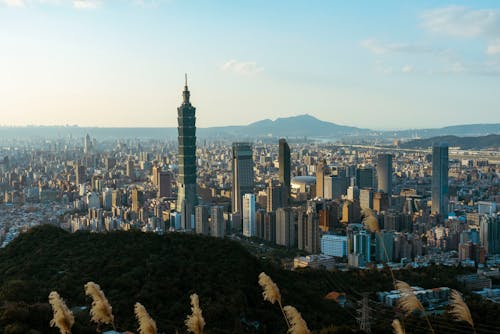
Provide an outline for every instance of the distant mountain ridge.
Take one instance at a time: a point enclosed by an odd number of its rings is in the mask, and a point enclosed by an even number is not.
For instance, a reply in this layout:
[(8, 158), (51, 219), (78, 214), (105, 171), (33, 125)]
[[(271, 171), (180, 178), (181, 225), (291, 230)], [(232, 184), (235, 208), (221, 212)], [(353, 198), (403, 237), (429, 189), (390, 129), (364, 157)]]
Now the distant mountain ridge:
[[(286, 137), (291, 138), (323, 138), (331, 140), (337, 140), (345, 138), (356, 138), (360, 137), (373, 138), (427, 138), (446, 135), (461, 136), (482, 136), (490, 134), (500, 134), (500, 123), (490, 124), (477, 124), (449, 126), (441, 128), (379, 131), (338, 124), (321, 120), (308, 114), (287, 117), (281, 117), (274, 120), (266, 119), (246, 125), (201, 128), (197, 128), (197, 137), (201, 139), (222, 138), (236, 140), (250, 140), (264, 138)], [(82, 137), (88, 133), (97, 139), (116, 138), (145, 138), (175, 140), (177, 136), (177, 127), (153, 128), (135, 127), (125, 128), (88, 127), (69, 126), (29, 126), (25, 127), (0, 127), (0, 139), (27, 138), (41, 138)]]
[(402, 148), (407, 148), (412, 149), (416, 148), (423, 149), (430, 147), (435, 143), (447, 143), (451, 147), (459, 147), (462, 149), (489, 149), (500, 150), (500, 135), (486, 135), (488, 136), (470, 137), (444, 136), (434, 137), (423, 139), (414, 140), (403, 143), (399, 145)]

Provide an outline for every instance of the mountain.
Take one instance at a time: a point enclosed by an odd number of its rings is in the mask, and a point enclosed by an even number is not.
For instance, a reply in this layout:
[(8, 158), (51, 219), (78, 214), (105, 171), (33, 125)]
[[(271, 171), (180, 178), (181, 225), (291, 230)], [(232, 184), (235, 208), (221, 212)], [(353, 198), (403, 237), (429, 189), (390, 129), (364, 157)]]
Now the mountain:
[[(339, 125), (334, 123), (320, 120), (308, 114), (289, 117), (279, 118), (275, 120), (267, 119), (255, 122), (248, 125), (225, 126), (219, 127), (197, 128), (197, 138), (205, 139), (253, 140), (257, 139), (285, 137), (290, 138), (323, 138), (328, 140), (369, 138), (374, 139), (415, 138), (426, 138), (445, 135), (466, 136), (475, 136), (493, 134), (500, 134), (500, 124), (479, 124), (451, 126), (442, 128), (397, 130), (391, 131), (378, 131), (348, 126)], [(175, 140), (177, 136), (177, 127), (161, 128), (143, 128), (139, 127), (119, 128), (93, 127), (63, 126), (28, 126), (26, 127), (0, 127), (0, 139), (5, 140), (24, 138), (83, 138), (87, 133), (99, 140), (121, 138), (134, 138)]]
[(399, 145), (401, 148), (414, 149), (423, 149), (431, 147), (433, 143), (437, 143), (441, 142), (446, 143), (451, 147), (459, 147), (465, 150), (474, 150), (487, 149), (500, 150), (500, 135), (486, 135), (488, 136), (470, 137), (444, 136), (433, 137), (425, 139), (421, 139), (404, 142)]

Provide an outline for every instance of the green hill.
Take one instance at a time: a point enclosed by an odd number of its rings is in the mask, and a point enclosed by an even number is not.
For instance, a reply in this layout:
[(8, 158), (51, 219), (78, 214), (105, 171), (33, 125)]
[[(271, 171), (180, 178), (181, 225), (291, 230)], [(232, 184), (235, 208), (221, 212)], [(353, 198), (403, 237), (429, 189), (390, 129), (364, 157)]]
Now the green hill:
[[(205, 334), (220, 333), (287, 333), (278, 306), (263, 301), (261, 289), (257, 282), (259, 272), (266, 271), (280, 287), (284, 304), (296, 306), (314, 333), (359, 333), (355, 320), (357, 304), (364, 292), (370, 293), (372, 313), (372, 333), (388, 333), (396, 311), (377, 304), (374, 292), (390, 290), (392, 286), (389, 271), (369, 270), (342, 272), (330, 272), (322, 270), (286, 271), (254, 258), (239, 243), (226, 239), (219, 239), (194, 235), (172, 233), (163, 236), (135, 231), (94, 234), (83, 232), (72, 234), (52, 226), (41, 226), (22, 234), (0, 252), (0, 332), (8, 334), (59, 333), (48, 325), (52, 314), (47, 298), (50, 291), (57, 290), (70, 308), (74, 309), (76, 320), (72, 334), (97, 332), (90, 320), (87, 310), (80, 307), (91, 305), (91, 300), (84, 295), (84, 284), (91, 280), (100, 284), (113, 308), (117, 329), (136, 331), (137, 326), (133, 313), (134, 302), (141, 302), (157, 322), (160, 333), (185, 333), (184, 320), (190, 311), (190, 294), (197, 292), (206, 322)], [(430, 266), (415, 270), (400, 270), (395, 273), (397, 278), (425, 288), (444, 286), (459, 288), (454, 277), (471, 269)], [(467, 296), (474, 320), (479, 324), (478, 333), (497, 331), (500, 306), (482, 300), (478, 297)], [(463, 329), (463, 324), (451, 321), (446, 315), (431, 319), (438, 333), (448, 333)], [(426, 333), (424, 320), (416, 316), (405, 320), (408, 333)], [(348, 302), (345, 308), (323, 297), (331, 291), (346, 292)]]

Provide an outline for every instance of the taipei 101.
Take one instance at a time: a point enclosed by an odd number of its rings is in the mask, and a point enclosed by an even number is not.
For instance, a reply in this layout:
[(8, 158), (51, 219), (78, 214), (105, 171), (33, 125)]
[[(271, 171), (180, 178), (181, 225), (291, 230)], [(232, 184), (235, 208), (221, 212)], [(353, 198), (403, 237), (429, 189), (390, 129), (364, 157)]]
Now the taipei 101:
[(0, 0), (0, 333), (11, 334), (463, 334), (500, 334), (500, 15), (500, 2), (485, 0), (368, 1), (284, 0), (231, 1), (227, 0)]

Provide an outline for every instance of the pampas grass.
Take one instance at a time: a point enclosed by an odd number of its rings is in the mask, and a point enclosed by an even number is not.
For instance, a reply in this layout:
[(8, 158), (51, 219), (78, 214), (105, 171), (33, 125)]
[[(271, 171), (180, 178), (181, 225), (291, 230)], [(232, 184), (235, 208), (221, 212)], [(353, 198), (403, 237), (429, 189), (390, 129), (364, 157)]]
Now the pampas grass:
[(404, 311), (406, 316), (410, 315), (412, 313), (417, 310), (421, 311), (424, 315), (430, 330), (433, 334), (435, 333), (431, 323), (428, 317), (425, 313), (425, 309), (424, 308), (414, 293), (412, 288), (406, 282), (397, 280), (395, 284), (397, 290), (400, 290), (401, 294), (400, 299), (399, 297), (398, 303), (399, 307)]
[(365, 226), (369, 231), (374, 232), (380, 232), (380, 229), (377, 218), (372, 210), (368, 208), (366, 208), (361, 211), (364, 216), (363, 222)]
[(288, 328), (290, 328), (290, 324), (282, 305), (281, 295), (278, 287), (272, 280), (268, 275), (263, 272), (259, 273), (259, 278), (258, 282), (263, 289), (263, 295), (264, 299), (272, 303), (278, 302), (278, 303), (283, 315)]
[(58, 327), (61, 334), (71, 334), (71, 328), (74, 323), (74, 317), (71, 311), (69, 310), (64, 301), (56, 291), (51, 291), (48, 298), (53, 311), (53, 318), (50, 322), (50, 327)]
[(297, 310), (297, 309), (292, 306), (285, 306), (284, 309), (287, 318), (290, 325), (288, 332), (288, 333), (293, 334), (309, 334), (311, 333), (307, 326), (307, 324), (300, 314)]
[(456, 290), (452, 290), (450, 297), (450, 304), (451, 308), (450, 313), (457, 321), (464, 321), (468, 323), (472, 328), (475, 334), (475, 328), (473, 320), (469, 309), (467, 305), (464, 301), (460, 293)]
[(268, 275), (263, 272), (259, 274), (259, 283), (262, 287), (263, 289), (263, 293), (264, 300), (266, 300), (272, 303), (273, 305), (276, 301), (277, 302), (281, 305), (281, 295), (278, 287), (272, 280)]
[(393, 333), (396, 334), (405, 334), (405, 332), (402, 326), (400, 321), (398, 319), (394, 319), (392, 323)]
[(139, 324), (139, 326), (138, 330), (139, 334), (157, 334), (157, 327), (155, 321), (152, 319), (143, 305), (137, 302), (134, 307), (134, 312)]
[(186, 327), (187, 325), (188, 332), (191, 332), (195, 334), (203, 334), (203, 329), (205, 325), (205, 321), (202, 315), (202, 311), (199, 305), (199, 299), (197, 294), (193, 294), (190, 296), (191, 300), (191, 306), (192, 314), (188, 316), (185, 322)]
[(86, 295), (92, 297), (92, 306), (90, 312), (91, 320), (99, 324), (107, 324), (112, 325), (115, 330), (114, 317), (112, 313), (112, 308), (104, 294), (99, 285), (93, 282), (89, 282), (84, 286)]

